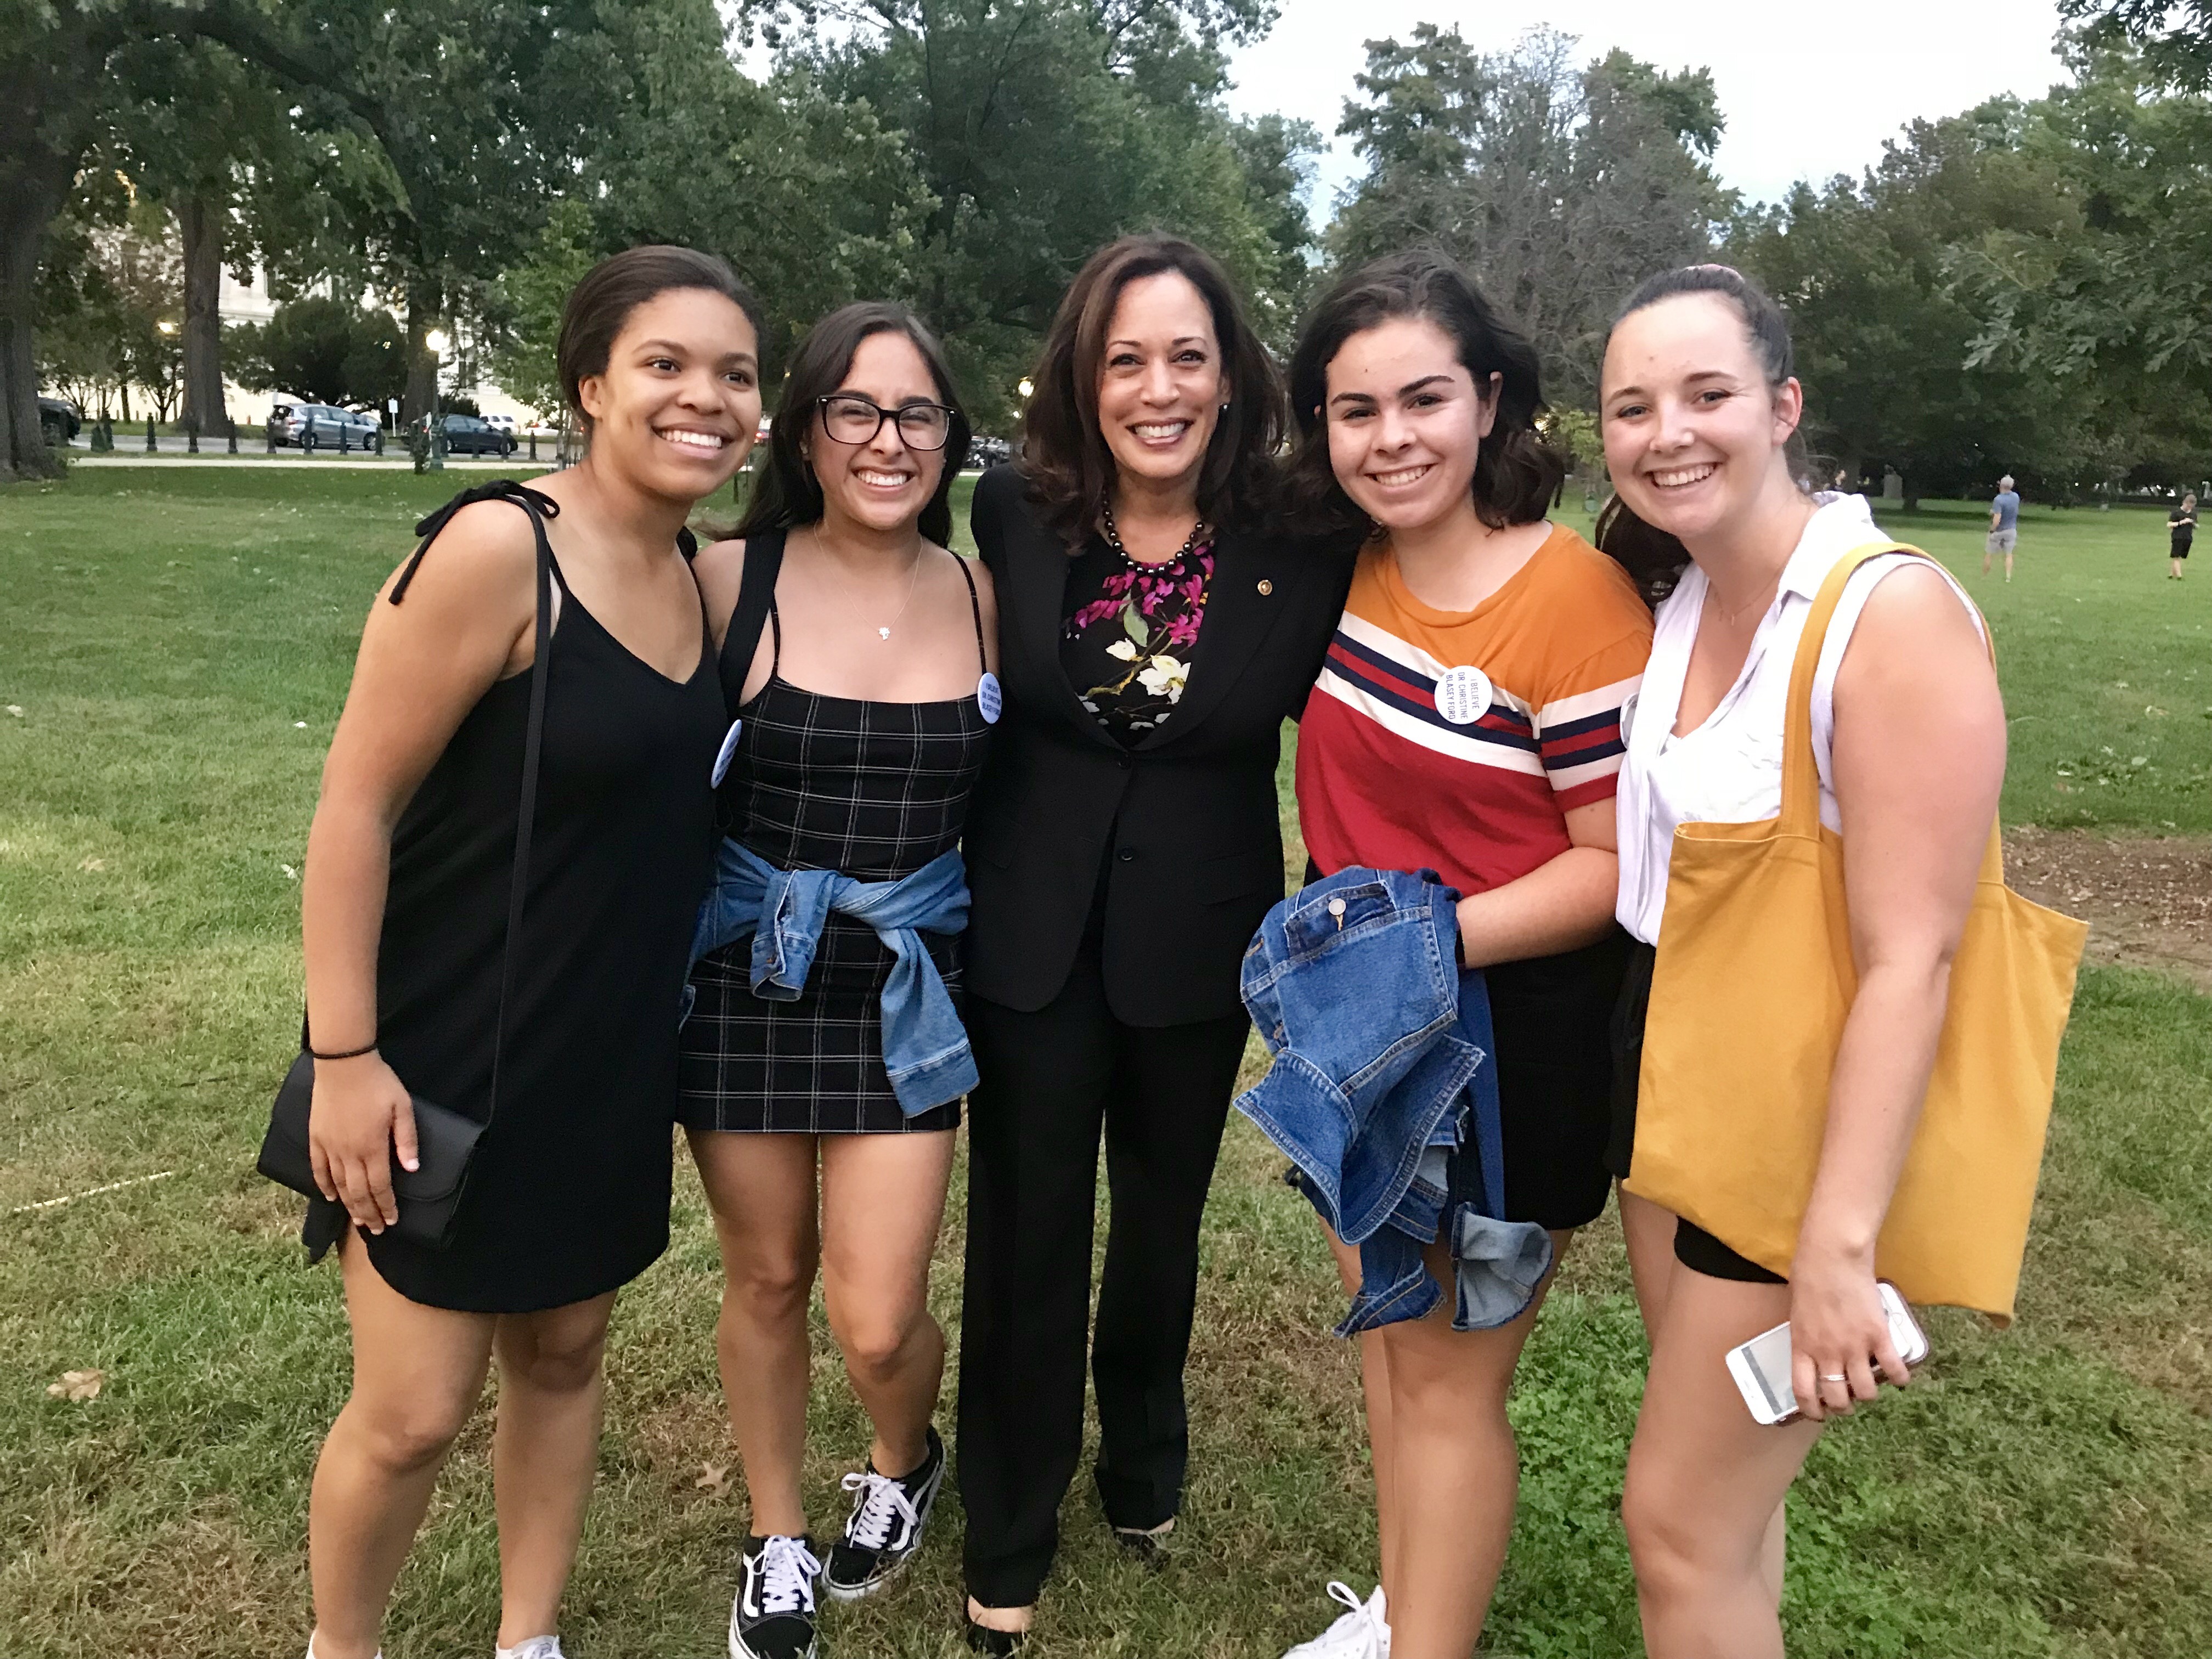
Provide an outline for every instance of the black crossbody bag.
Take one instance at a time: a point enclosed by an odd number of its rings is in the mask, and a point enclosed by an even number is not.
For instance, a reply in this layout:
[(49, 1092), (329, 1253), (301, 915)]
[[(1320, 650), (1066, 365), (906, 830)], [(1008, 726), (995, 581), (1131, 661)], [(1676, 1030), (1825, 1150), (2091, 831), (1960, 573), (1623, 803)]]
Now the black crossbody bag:
[[(551, 629), (551, 554), (543, 518), (558, 513), (556, 502), (511, 480), (498, 480), (465, 492), (416, 527), (422, 540), (389, 598), (398, 605), (423, 556), (454, 512), (477, 500), (510, 500), (530, 514), (536, 543), (537, 617), (520, 799), (494, 1042), (490, 1098), (482, 1121), (410, 1094), (417, 1140), (418, 1168), (410, 1172), (392, 1156), (391, 1173), (398, 1218), (390, 1231), (404, 1241), (438, 1250), (448, 1245), (481, 1140), (496, 1111), (506, 1019), (514, 975), (514, 948), (523, 915), (541, 754)], [(314, 1180), (308, 1139), (314, 1071), (303, 1013), (301, 1049), (278, 1090), (257, 1164), (259, 1174), (311, 1199), (322, 1197)]]

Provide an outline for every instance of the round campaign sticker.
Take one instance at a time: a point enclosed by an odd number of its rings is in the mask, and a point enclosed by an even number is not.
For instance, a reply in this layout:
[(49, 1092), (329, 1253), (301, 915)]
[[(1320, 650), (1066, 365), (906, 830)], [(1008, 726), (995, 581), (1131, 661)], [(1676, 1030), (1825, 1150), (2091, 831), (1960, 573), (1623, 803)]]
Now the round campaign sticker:
[(726, 776), (735, 754), (743, 725), (742, 719), (732, 720), (718, 751), (710, 775), (710, 787), (719, 787)]
[(1492, 707), (1494, 689), (1488, 676), (1481, 669), (1468, 665), (1449, 669), (1436, 683), (1435, 700), (1437, 711), (1446, 721), (1461, 726), (1477, 723)]
[(1631, 694), (1624, 702), (1620, 713), (1619, 724), (1620, 740), (1624, 747), (1631, 741), (1641, 692)]
[(1003, 709), (1002, 690), (1000, 681), (994, 673), (987, 671), (981, 677), (975, 691), (981, 714), (988, 724), (996, 724), (1000, 718)]

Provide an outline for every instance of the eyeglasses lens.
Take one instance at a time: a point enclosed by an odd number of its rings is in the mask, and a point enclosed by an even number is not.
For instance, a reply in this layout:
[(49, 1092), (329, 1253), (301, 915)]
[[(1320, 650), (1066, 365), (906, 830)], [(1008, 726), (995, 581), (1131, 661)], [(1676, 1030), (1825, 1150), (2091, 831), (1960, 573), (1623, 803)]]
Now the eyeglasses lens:
[(871, 400), (859, 398), (830, 398), (824, 402), (824, 425), (829, 436), (840, 442), (857, 446), (872, 441), (886, 416), (895, 420), (903, 442), (918, 450), (934, 451), (944, 447), (949, 438), (949, 414), (943, 407), (932, 404), (912, 404), (894, 411), (883, 410)]

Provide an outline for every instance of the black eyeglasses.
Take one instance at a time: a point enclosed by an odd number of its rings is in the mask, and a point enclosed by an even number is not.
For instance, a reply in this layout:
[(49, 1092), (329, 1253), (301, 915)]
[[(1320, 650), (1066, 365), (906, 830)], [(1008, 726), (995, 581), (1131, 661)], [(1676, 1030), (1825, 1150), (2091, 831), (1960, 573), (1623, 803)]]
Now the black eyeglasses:
[(872, 442), (886, 419), (895, 422), (902, 442), (919, 451), (941, 451), (948, 442), (953, 411), (946, 406), (933, 403), (910, 403), (895, 410), (884, 409), (870, 398), (856, 394), (831, 394), (817, 398), (826, 435), (842, 444), (857, 447)]

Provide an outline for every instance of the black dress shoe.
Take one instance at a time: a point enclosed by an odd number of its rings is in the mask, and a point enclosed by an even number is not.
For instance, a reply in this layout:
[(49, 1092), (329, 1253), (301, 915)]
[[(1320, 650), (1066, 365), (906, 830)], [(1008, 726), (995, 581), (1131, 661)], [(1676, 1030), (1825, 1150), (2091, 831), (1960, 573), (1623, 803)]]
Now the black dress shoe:
[(1112, 1528), (1114, 1538), (1121, 1549), (1152, 1572), (1164, 1571), (1170, 1560), (1166, 1546), (1168, 1531), (1117, 1528)]

